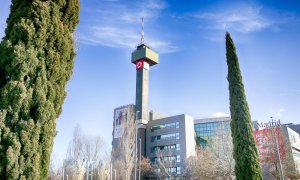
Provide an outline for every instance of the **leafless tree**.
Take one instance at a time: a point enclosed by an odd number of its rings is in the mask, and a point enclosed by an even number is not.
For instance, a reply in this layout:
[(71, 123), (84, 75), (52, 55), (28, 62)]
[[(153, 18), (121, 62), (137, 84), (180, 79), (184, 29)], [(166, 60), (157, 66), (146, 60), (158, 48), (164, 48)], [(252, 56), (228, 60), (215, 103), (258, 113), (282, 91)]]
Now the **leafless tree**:
[(284, 147), (286, 147), (286, 143), (284, 140), (282, 128), (278, 127), (280, 128), (271, 129), (267, 129), (264, 131), (266, 131), (264, 139), (265, 146), (268, 151), (269, 152), (265, 155), (260, 157), (263, 166), (263, 170), (267, 172), (267, 173), (272, 176), (268, 178), (272, 179), (276, 179), (280, 180), (281, 178), (280, 167), (280, 163), (281, 163), (283, 174), (286, 177), (292, 177), (297, 176), (297, 173), (295, 169), (295, 165), (293, 160), (292, 153), (289, 153), (287, 149)]
[(55, 164), (55, 162), (53, 162), (57, 159), (57, 155), (54, 153), (52, 153), (50, 161), (50, 166), (49, 175), (48, 179), (53, 180), (61, 180), (62, 178), (62, 164)]
[(134, 111), (129, 111), (127, 115), (126, 121), (122, 122), (122, 126), (123, 132), (122, 136), (119, 138), (119, 142), (118, 149), (114, 149), (112, 155), (113, 153), (113, 164), (114, 170), (118, 171), (117, 172), (117, 177), (124, 180), (129, 180), (133, 179), (134, 172), (133, 171), (134, 167), (135, 155), (135, 143), (136, 131), (135, 116)]
[(146, 177), (151, 177), (155, 176), (154, 168), (153, 167), (149, 159), (150, 158), (142, 157), (141, 160), (141, 176), (145, 178)]
[(172, 153), (172, 151), (168, 150), (157, 150), (156, 153), (156, 157), (155, 162), (153, 165), (154, 169), (155, 167), (155, 172), (156, 174), (160, 179), (165, 178), (173, 179), (177, 174), (176, 175), (177, 168), (177, 156)]
[(73, 132), (73, 138), (69, 146), (68, 150), (67, 155), (63, 163), (65, 179), (67, 174), (69, 179), (80, 180), (84, 179), (88, 175), (89, 177), (93, 176), (94, 179), (99, 179), (104, 176), (106, 170), (108, 165), (106, 164), (110, 164), (110, 158), (107, 158), (107, 151), (105, 155), (106, 146), (103, 140), (100, 136), (92, 137), (94, 136), (88, 136), (84, 134), (79, 126), (76, 126)]
[(207, 146), (203, 147), (201, 146), (197, 147), (197, 154), (195, 157), (191, 157), (187, 160), (185, 174), (188, 178), (193, 179), (215, 179), (219, 178), (228, 179), (234, 179), (234, 161), (232, 153), (233, 147), (230, 133), (222, 134), (214, 137), (209, 141)]
[(94, 169), (93, 178), (94, 179), (105, 180), (109, 180), (111, 175), (111, 171), (110, 173), (111, 167), (111, 162), (110, 153), (105, 153), (105, 154), (101, 159), (96, 166), (96, 169)]

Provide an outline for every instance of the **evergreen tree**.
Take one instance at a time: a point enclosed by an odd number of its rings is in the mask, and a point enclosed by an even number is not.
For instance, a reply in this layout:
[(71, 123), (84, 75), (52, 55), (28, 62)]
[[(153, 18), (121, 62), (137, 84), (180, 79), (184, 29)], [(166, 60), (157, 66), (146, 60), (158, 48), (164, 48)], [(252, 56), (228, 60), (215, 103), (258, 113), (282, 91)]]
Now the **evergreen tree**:
[(12, 0), (11, 11), (7, 21), (7, 27), (5, 31), (5, 35), (0, 45), (0, 179), (46, 179), (48, 174), (50, 155), (52, 150), (54, 137), (56, 133), (56, 121), (62, 110), (62, 106), (66, 93), (65, 89), (67, 81), (70, 79), (74, 63), (73, 33), (77, 24), (79, 23), (79, 0)]
[(234, 148), (233, 149), (233, 156), (236, 162), (235, 167), (235, 174), (237, 179), (242, 180), (257, 180), (262, 179), (262, 173), (260, 163), (259, 163), (257, 150), (253, 134), (252, 124), (249, 109), (244, 90), (244, 86), (242, 82), (242, 78), (237, 55), (235, 47), (229, 33), (227, 31), (226, 36), (226, 55), (228, 67), (228, 74), (227, 78), (229, 83), (230, 105), (231, 119), (231, 128)]

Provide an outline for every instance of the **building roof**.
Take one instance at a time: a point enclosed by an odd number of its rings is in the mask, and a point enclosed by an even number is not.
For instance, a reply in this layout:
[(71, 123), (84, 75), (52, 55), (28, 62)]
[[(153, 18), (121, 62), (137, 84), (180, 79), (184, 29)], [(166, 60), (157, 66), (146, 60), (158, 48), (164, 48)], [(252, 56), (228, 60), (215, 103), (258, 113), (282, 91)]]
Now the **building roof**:
[(194, 124), (203, 123), (214, 122), (229, 121), (230, 121), (230, 117), (229, 116), (225, 116), (223, 117), (212, 117), (199, 119), (195, 119)]
[(286, 126), (293, 130), (297, 132), (299, 135), (300, 133), (300, 124), (295, 124), (297, 125), (293, 124), (290, 124)]

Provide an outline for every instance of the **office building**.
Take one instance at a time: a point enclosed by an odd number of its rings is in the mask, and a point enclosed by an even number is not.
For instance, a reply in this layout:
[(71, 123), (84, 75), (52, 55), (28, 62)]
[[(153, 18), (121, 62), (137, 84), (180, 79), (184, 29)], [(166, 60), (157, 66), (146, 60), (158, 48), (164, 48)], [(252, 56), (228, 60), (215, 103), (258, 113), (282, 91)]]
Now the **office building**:
[(231, 130), (230, 129), (230, 118), (229, 116), (227, 117), (216, 117), (208, 118), (196, 119), (194, 123), (195, 132), (196, 134), (196, 138), (197, 144), (202, 146), (203, 147), (207, 146), (212, 139), (218, 136), (223, 136), (230, 135)]
[[(185, 166), (186, 159), (191, 156), (195, 156), (194, 126), (194, 118), (185, 114), (181, 115), (167, 117), (159, 119), (150, 120), (147, 125), (147, 137), (146, 141), (147, 143), (146, 154), (150, 159), (154, 166), (156, 171), (160, 172), (163, 166), (168, 165), (166, 170), (179, 176), (181, 175)], [(165, 164), (160, 164), (162, 163), (167, 163)]]
[(259, 129), (254, 131), (254, 135), (259, 156), (263, 171), (263, 175), (264, 179), (272, 179), (280, 177), (283, 175), (285, 178), (293, 176), (300, 173), (300, 138), (298, 133), (292, 129), (287, 125), (276, 124), (275, 126), (271, 126)]

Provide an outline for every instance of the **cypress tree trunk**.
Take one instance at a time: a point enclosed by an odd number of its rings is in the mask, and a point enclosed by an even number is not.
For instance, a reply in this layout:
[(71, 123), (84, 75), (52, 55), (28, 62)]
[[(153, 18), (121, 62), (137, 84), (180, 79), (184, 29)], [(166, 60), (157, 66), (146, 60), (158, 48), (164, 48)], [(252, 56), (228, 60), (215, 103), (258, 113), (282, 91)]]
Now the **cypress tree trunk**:
[(228, 67), (228, 76), (230, 100), (231, 124), (231, 128), (234, 148), (233, 149), (233, 156), (235, 160), (235, 175), (238, 180), (257, 180), (262, 179), (262, 175), (260, 163), (259, 163), (257, 150), (255, 142), (253, 135), (252, 123), (248, 105), (245, 94), (244, 90), (244, 86), (242, 82), (242, 78), (237, 55), (235, 47), (229, 33), (227, 31), (226, 36), (226, 55)]
[(0, 179), (47, 179), (49, 166), (50, 157), (53, 145), (53, 140), (56, 133), (56, 121), (62, 110), (62, 105), (66, 94), (65, 87), (72, 73), (75, 55), (73, 44), (73, 33), (79, 21), (79, 0), (12, 0), (11, 11), (7, 21), (6, 34), (0, 45)]

